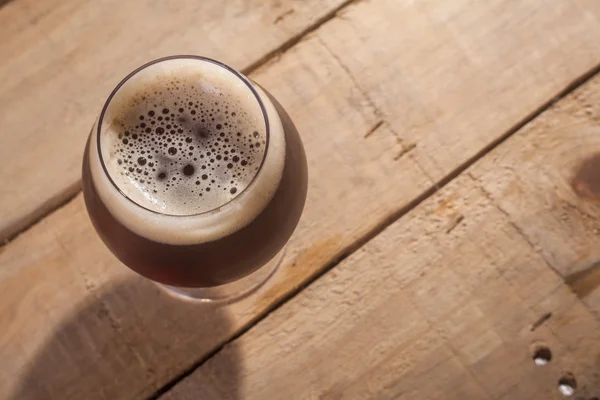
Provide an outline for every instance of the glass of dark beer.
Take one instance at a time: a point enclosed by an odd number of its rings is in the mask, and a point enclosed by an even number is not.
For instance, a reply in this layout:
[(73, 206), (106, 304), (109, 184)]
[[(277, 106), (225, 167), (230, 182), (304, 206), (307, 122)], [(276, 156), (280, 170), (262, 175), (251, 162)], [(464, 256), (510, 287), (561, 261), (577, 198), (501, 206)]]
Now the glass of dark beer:
[(232, 301), (252, 293), (274, 273), (280, 263), (285, 245), (296, 227), (305, 203), (308, 179), (306, 158), (300, 136), (286, 112), (267, 91), (235, 70), (217, 61), (197, 56), (173, 56), (153, 61), (135, 70), (119, 83), (109, 96), (91, 132), (85, 149), (82, 172), (85, 203), (94, 227), (108, 248), (123, 264), (181, 298), (205, 301)]

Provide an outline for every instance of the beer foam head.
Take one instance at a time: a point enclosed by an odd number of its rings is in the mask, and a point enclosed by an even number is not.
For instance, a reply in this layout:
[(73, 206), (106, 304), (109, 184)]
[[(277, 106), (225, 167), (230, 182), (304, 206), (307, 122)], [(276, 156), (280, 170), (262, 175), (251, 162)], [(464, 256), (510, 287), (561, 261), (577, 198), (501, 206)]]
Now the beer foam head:
[(247, 82), (234, 72), (214, 63), (182, 59), (152, 65), (135, 73), (115, 91), (103, 114), (99, 131), (99, 146), (105, 168), (116, 187), (132, 201), (152, 211), (172, 215), (194, 215), (216, 209), (231, 201), (250, 185), (261, 166), (268, 143), (265, 119), (261, 105)]

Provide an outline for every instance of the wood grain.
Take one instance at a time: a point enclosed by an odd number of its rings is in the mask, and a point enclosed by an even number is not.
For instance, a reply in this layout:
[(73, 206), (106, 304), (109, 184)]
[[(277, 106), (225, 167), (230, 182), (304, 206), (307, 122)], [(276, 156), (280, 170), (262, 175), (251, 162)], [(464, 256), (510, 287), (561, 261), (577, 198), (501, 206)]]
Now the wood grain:
[[(544, 138), (520, 136), (511, 141), (416, 208), (217, 354), (164, 396), (163, 400), (181, 400), (202, 398), (237, 399), (425, 399), (561, 399), (557, 382), (572, 373), (577, 385), (576, 399), (600, 395), (600, 379), (597, 373), (600, 354), (600, 323), (549, 266), (543, 254), (532, 246), (518, 226), (526, 222), (506, 213), (472, 175), (483, 173), (500, 154), (510, 155), (520, 168), (519, 145)], [(526, 192), (517, 196), (498, 196), (506, 207), (527, 204), (529, 213), (543, 212)], [(233, 354), (242, 359), (235, 370), (244, 382), (233, 392), (230, 380)], [(545, 233), (549, 239), (567, 241), (579, 232), (566, 228)], [(550, 364), (536, 367), (532, 354), (542, 347), (551, 351)], [(457, 215), (465, 216), (450, 233), (446, 227)], [(497, 167), (482, 182), (493, 185)], [(568, 136), (554, 135), (555, 141), (569, 143)], [(548, 196), (562, 192), (555, 188)]]
[[(224, 3), (219, 0), (163, 2), (150, 0), (118, 1), (47, 0), (43, 1), (17, 0), (0, 9), (0, 60), (0, 76), (6, 77), (0, 83), (0, 143), (0, 157), (6, 164), (0, 171), (0, 180), (10, 183), (0, 190), (0, 241), (10, 237), (76, 193), (79, 187), (81, 155), (90, 128), (110, 91), (128, 72), (150, 60), (171, 54), (199, 54), (218, 59), (240, 69), (245, 69), (283, 45), (345, 4), (343, 0), (310, 0), (301, 2), (290, 0), (237, 0)], [(41, 170), (45, 171), (43, 180), (38, 177)]]
[[(538, 8), (515, 20), (524, 6), (520, 2), (488, 1), (490, 9), (480, 10), (476, 22), (489, 28), (487, 35), (469, 35), (464, 14), (471, 8), (471, 2), (456, 3), (457, 10), (448, 8), (445, 3), (407, 3), (390, 0), (372, 0), (357, 3), (250, 76), (271, 91), (289, 111), (301, 131), (309, 159), (311, 181), (306, 212), (292, 240), (283, 267), (267, 288), (248, 300), (220, 310), (180, 308), (117, 262), (100, 243), (87, 219), (80, 195), (5, 247), (0, 254), (0, 326), (10, 328), (0, 331), (0, 357), (13, 367), (0, 371), (0, 393), (9, 398), (81, 398), (140, 398), (146, 396), (213, 351), (295, 289), (367, 239), (462, 164), (600, 61), (600, 51), (592, 40), (600, 29), (595, 23), (596, 6), (576, 3), (561, 15), (545, 2), (535, 2)], [(236, 398), (244, 392), (243, 354), (234, 350), (222, 364), (220, 374), (229, 386), (206, 386), (206, 390)], [(464, 39), (469, 38), (473, 48), (512, 46), (518, 52), (524, 32), (528, 34), (526, 43), (544, 57), (525, 57), (522, 61), (496, 57), (494, 52), (482, 52), (477, 63), (465, 63)], [(489, 68), (520, 70), (490, 83), (479, 76)], [(467, 219), (455, 215), (444, 223), (443, 231), (455, 235)], [(79, 161), (80, 148), (68, 147), (63, 158)], [(563, 20), (563, 14), (578, 16), (579, 25), (575, 29), (570, 18)], [(550, 29), (562, 32), (549, 41), (545, 38)], [(351, 53), (345, 44), (343, 37), (357, 45)], [(55, 162), (43, 161), (49, 174)], [(391, 38), (405, 38), (395, 47)], [(465, 132), (465, 126), (479, 127)], [(363, 29), (364, 20), (372, 27)], [(467, 102), (469, 96), (479, 101)]]

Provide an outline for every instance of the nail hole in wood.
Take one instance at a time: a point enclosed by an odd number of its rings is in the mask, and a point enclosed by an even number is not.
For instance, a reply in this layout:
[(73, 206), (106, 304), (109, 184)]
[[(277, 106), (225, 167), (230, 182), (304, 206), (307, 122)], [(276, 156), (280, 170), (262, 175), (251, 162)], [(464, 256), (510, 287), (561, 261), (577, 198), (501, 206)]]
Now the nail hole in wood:
[(577, 384), (574, 376), (569, 373), (560, 378), (558, 382), (558, 388), (562, 395), (566, 397), (570, 397), (574, 394), (577, 387)]
[(537, 366), (543, 366), (548, 364), (552, 359), (552, 354), (551, 350), (547, 347), (543, 346), (545, 347), (540, 347), (536, 348), (532, 358)]

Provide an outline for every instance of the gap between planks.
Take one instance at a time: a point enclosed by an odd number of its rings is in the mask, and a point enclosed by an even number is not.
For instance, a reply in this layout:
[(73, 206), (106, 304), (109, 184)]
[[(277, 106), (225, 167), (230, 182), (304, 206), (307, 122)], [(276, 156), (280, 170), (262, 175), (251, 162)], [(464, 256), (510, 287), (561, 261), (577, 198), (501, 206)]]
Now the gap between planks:
[[(346, 247), (337, 258), (330, 262), (300, 285), (287, 293), (253, 318), (228, 340), (203, 357), (155, 392), (147, 400), (156, 400), (190, 375), (229, 344), (233, 342), (243, 335), (273, 312), (297, 295), (383, 231), (392, 224), (440, 190), (495, 148), (500, 145), (556, 103), (591, 79), (595, 75), (600, 73), (600, 64), (597, 65), (575, 79), (556, 95), (541, 105), (506, 132), (490, 143), (424, 192), (399, 210), (393, 213), (382, 221), (370, 231)], [(366, 140), (387, 122), (381, 119), (370, 129), (365, 133), (364, 138)], [(463, 220), (464, 216), (460, 215), (446, 228), (447, 234), (452, 230)]]

